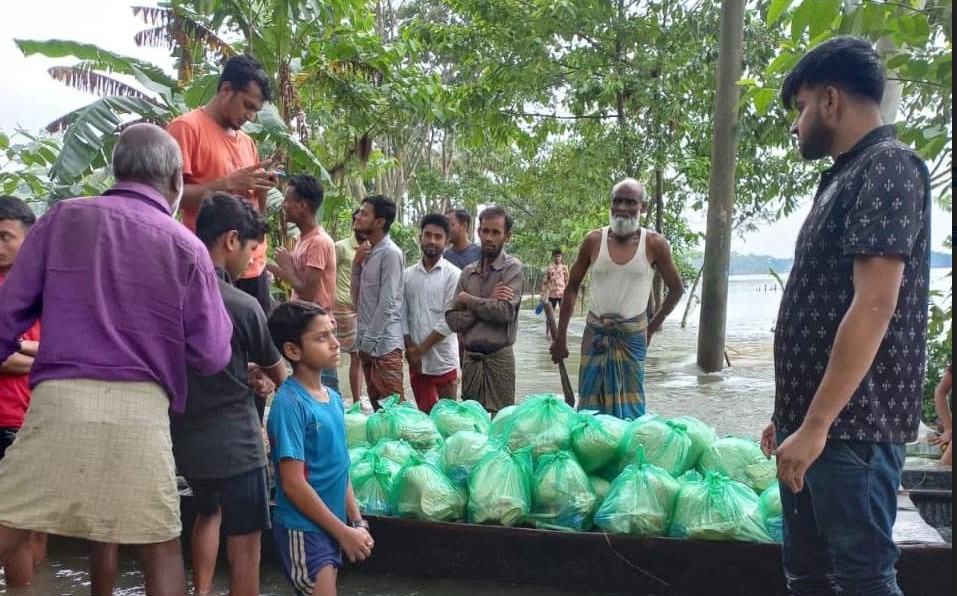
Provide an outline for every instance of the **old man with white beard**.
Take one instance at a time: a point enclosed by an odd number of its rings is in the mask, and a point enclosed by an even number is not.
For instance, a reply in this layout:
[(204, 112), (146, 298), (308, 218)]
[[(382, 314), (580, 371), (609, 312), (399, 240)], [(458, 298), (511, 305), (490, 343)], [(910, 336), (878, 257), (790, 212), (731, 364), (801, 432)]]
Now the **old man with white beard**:
[[(640, 227), (639, 218), (645, 207), (644, 188), (637, 180), (626, 178), (612, 188), (609, 226), (589, 232), (581, 244), (562, 298), (557, 334), (550, 349), (553, 361), (557, 362), (568, 357), (567, 329), (582, 282), (587, 272), (591, 269), (590, 305), (582, 341), (579, 381), (579, 409), (593, 409), (625, 419), (633, 419), (645, 414), (644, 371), (646, 351), (651, 338), (674, 308), (683, 293), (681, 278), (673, 261), (670, 245), (662, 235)], [(668, 289), (667, 297), (649, 321), (647, 314), (655, 270), (661, 275)]]

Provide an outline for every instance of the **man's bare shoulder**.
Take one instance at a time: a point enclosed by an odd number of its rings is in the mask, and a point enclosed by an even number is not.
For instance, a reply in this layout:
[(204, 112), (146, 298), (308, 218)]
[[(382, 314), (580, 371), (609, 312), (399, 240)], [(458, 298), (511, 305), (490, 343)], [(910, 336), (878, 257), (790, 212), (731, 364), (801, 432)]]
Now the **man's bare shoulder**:
[(600, 245), (601, 240), (603, 236), (603, 228), (598, 228), (587, 233), (583, 239), (581, 245), (581, 249), (591, 249)]

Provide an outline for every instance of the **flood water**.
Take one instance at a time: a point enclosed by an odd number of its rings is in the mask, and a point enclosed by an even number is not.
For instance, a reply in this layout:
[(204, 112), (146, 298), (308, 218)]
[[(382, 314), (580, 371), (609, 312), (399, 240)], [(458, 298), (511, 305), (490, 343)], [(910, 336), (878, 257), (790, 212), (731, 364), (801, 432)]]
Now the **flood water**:
[[(773, 375), (772, 348), (773, 328), (781, 293), (770, 276), (732, 276), (729, 283), (726, 349), (731, 366), (716, 374), (704, 374), (695, 366), (699, 309), (693, 309), (683, 330), (680, 326), (687, 295), (677, 307), (659, 334), (655, 335), (648, 352), (646, 371), (646, 397), (648, 410), (668, 417), (683, 414), (693, 415), (713, 425), (720, 435), (730, 434), (757, 438), (769, 420), (773, 409)], [(339, 595), (349, 596), (568, 596), (581, 593), (496, 583), (401, 578), (389, 575), (363, 574), (360, 567), (346, 571), (340, 579)], [(520, 326), (516, 344), (517, 396), (548, 392), (562, 394), (558, 368), (550, 362), (543, 315), (535, 315), (531, 309), (520, 313)], [(89, 593), (87, 561), (82, 550), (74, 544), (53, 550), (50, 560), (39, 567), (35, 587), (6, 591), (0, 579), (0, 594), (48, 596), (81, 596)], [(116, 594), (125, 596), (144, 595), (141, 575), (130, 553), (122, 552)], [(271, 564), (263, 564), (261, 591), (263, 595), (289, 595), (293, 593), (278, 567)], [(578, 345), (584, 325), (583, 317), (576, 317), (570, 325), (569, 346), (572, 353), (567, 365), (573, 387), (577, 387)], [(950, 270), (933, 270), (933, 288), (946, 291), (950, 289), (950, 279), (944, 276)], [(216, 587), (225, 595), (228, 585), (225, 575), (220, 572)], [(339, 372), (346, 398), (350, 397), (346, 387), (347, 371), (344, 366)]]

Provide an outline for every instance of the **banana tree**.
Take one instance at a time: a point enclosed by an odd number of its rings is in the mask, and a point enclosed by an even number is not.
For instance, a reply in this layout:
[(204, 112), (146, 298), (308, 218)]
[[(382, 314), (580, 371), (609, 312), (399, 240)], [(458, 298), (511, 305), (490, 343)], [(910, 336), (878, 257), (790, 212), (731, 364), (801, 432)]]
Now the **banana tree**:
[[(72, 87), (99, 96), (93, 102), (58, 118), (47, 126), (47, 131), (63, 133), (61, 149), (50, 170), (50, 180), (57, 184), (69, 185), (107, 164), (110, 152), (117, 136), (123, 127), (138, 122), (149, 122), (164, 125), (173, 118), (208, 101), (215, 92), (215, 82), (208, 76), (195, 79), (185, 86), (154, 64), (104, 50), (94, 45), (65, 40), (14, 40), (25, 56), (37, 54), (56, 58), (68, 56), (77, 58), (80, 62), (70, 67), (52, 67), (48, 71), (53, 78)], [(313, 152), (291, 133), (273, 104), (262, 109), (259, 122), (247, 125), (250, 133), (260, 142), (285, 149), (289, 162), (286, 167), (325, 172), (325, 168)], [(116, 77), (129, 77), (139, 85), (134, 85)]]

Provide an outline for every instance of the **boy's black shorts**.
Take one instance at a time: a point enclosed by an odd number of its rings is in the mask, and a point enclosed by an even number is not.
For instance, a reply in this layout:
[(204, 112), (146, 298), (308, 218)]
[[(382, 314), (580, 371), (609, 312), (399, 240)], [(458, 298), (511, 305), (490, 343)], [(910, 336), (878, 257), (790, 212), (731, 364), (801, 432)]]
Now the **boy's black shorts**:
[(227, 536), (241, 535), (270, 529), (269, 493), (267, 483), (267, 472), (265, 466), (233, 476), (220, 479), (186, 479), (197, 502), (198, 515), (209, 516), (222, 509), (221, 531)]

